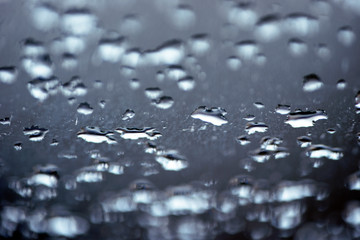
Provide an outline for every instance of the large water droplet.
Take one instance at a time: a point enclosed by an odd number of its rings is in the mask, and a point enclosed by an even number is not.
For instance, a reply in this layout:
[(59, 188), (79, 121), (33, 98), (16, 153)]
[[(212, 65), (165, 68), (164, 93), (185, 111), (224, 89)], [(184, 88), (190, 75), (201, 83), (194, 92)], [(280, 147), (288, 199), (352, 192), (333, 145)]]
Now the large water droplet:
[(77, 137), (82, 139), (86, 141), (87, 142), (96, 143), (100, 143), (105, 142), (109, 144), (114, 144), (118, 143), (116, 141), (112, 136), (113, 136), (113, 133), (108, 131), (101, 131), (99, 127), (86, 127), (77, 133)]
[(228, 121), (225, 117), (225, 115), (228, 113), (225, 111), (226, 110), (219, 107), (216, 107), (208, 108), (204, 106), (201, 106), (197, 108), (191, 115), (192, 118), (199, 119), (205, 122), (207, 122), (217, 126), (220, 126), (224, 124), (228, 123)]
[(323, 87), (324, 84), (323, 83), (319, 77), (315, 74), (311, 74), (304, 76), (303, 85), (303, 90), (306, 92), (312, 92), (318, 90)]
[(289, 114), (285, 123), (290, 125), (294, 128), (307, 127), (312, 127), (316, 121), (324, 119), (328, 119), (328, 118), (326, 114), (323, 110), (318, 110), (316, 111), (304, 111), (306, 112), (300, 111), (294, 112)]
[(317, 144), (315, 145), (311, 145), (307, 150), (306, 154), (311, 158), (327, 158), (333, 160), (338, 160), (342, 158), (343, 156), (342, 150), (339, 148), (334, 148), (321, 144)]
[(116, 133), (117, 131), (123, 139), (136, 140), (143, 138), (149, 139), (150, 140), (154, 140), (162, 136), (160, 132), (157, 131), (153, 128), (147, 127), (145, 128), (119, 128), (115, 129)]

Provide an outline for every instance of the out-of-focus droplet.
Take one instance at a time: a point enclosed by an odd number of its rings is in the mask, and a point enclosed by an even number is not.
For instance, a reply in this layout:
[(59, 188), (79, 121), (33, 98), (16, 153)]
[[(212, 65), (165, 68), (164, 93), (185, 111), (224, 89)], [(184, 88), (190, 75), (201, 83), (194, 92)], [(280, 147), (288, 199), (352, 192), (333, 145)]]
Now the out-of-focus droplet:
[(306, 136), (301, 136), (297, 138), (297, 142), (300, 147), (303, 148), (309, 147), (312, 143), (312, 139), (310, 137)]
[(78, 61), (75, 55), (70, 54), (66, 53), (62, 55), (62, 58), (61, 67), (67, 70), (71, 70), (75, 69), (78, 65)]
[(36, 7), (31, 11), (33, 23), (36, 28), (42, 31), (49, 31), (57, 27), (57, 26), (59, 22), (59, 14), (56, 9), (49, 5), (41, 5)]
[(333, 160), (338, 160), (342, 158), (343, 157), (343, 153), (341, 149), (339, 148), (334, 148), (321, 144), (317, 144), (315, 145), (311, 145), (307, 150), (306, 154), (311, 158), (327, 158)]
[(82, 139), (86, 141), (86, 142), (95, 143), (101, 143), (105, 142), (109, 144), (115, 144), (117, 143), (116, 140), (112, 137), (114, 133), (106, 131), (101, 131), (100, 128), (96, 127), (86, 127), (77, 133), (77, 137)]
[(163, 93), (163, 92), (160, 88), (156, 87), (152, 87), (150, 88), (146, 88), (145, 91), (145, 96), (149, 98), (150, 99), (155, 99), (160, 97)]
[(11, 84), (15, 82), (17, 78), (18, 73), (17, 69), (13, 66), (8, 66), (4, 67), (0, 67), (0, 82), (7, 84)]
[(197, 56), (202, 56), (206, 54), (210, 49), (211, 45), (210, 40), (207, 34), (197, 34), (192, 36), (189, 42), (190, 49), (193, 54)]
[(272, 209), (272, 215), (271, 224), (275, 227), (281, 230), (287, 230), (292, 229), (296, 227), (301, 223), (302, 217), (303, 209), (302, 205), (298, 202), (291, 202), (289, 203), (280, 205)]
[(346, 184), (348, 188), (348, 189), (353, 190), (360, 190), (360, 171), (356, 171), (358, 172), (353, 173), (347, 177)]
[(174, 9), (170, 17), (171, 17), (172, 22), (176, 28), (181, 29), (187, 29), (191, 27), (195, 24), (196, 20), (196, 15), (194, 11), (189, 5), (181, 4), (175, 9)]
[(182, 61), (185, 56), (185, 48), (183, 42), (178, 40), (172, 40), (164, 43), (154, 50), (150, 50), (145, 52), (144, 55), (144, 63), (146, 63), (154, 65), (159, 65), (163, 64), (170, 65), (178, 64)]
[(91, 33), (95, 30), (97, 23), (97, 17), (89, 11), (85, 9), (80, 10), (76, 9), (71, 9), (73, 10), (69, 10), (63, 14), (61, 21), (61, 25), (63, 30), (67, 33), (75, 35), (87, 35)]
[(328, 128), (330, 129), (327, 129), (327, 133), (332, 134), (336, 133), (336, 129), (332, 128)]
[(241, 66), (242, 64), (240, 59), (234, 56), (232, 56), (228, 58), (226, 63), (229, 69), (233, 71), (234, 71), (238, 70)]
[(324, 84), (323, 83), (319, 77), (315, 74), (314, 73), (304, 76), (303, 85), (303, 90), (306, 92), (312, 92), (318, 90), (323, 87)]
[(326, 44), (319, 44), (316, 48), (315, 50), (317, 55), (322, 59), (325, 60), (329, 60), (331, 57), (331, 52), (329, 48)]
[(27, 84), (27, 87), (31, 95), (35, 98), (41, 101), (43, 101), (49, 97), (49, 96), (54, 95), (58, 93), (60, 88), (60, 83), (58, 79), (54, 77), (46, 79), (41, 78), (35, 79), (31, 81)]
[(336, 84), (336, 88), (339, 90), (342, 90), (346, 88), (347, 84), (345, 80), (343, 79), (339, 79), (341, 80), (338, 80)]
[(343, 213), (343, 218), (345, 222), (356, 228), (358, 228), (360, 225), (360, 202), (358, 201), (351, 201), (349, 202), (348, 202), (345, 209)]
[(139, 89), (140, 85), (140, 81), (136, 78), (134, 78), (129, 81), (130, 88), (134, 90)]
[(301, 13), (295, 13), (287, 16), (284, 21), (284, 26), (286, 30), (292, 34), (299, 36), (307, 36), (312, 35), (318, 32), (320, 27), (320, 24), (318, 19), (312, 16)]
[(245, 131), (249, 134), (253, 134), (259, 132), (259, 133), (263, 133), (267, 131), (268, 130), (268, 126), (265, 123), (261, 122), (250, 122), (246, 124)]
[(247, 136), (246, 135), (242, 135), (238, 137), (237, 136), (236, 140), (239, 144), (243, 146), (246, 145), (250, 144), (251, 142)]
[(358, 112), (360, 109), (360, 92), (359, 90), (355, 97), (355, 106)]
[(256, 38), (261, 41), (268, 42), (278, 39), (280, 37), (282, 30), (280, 17), (276, 15), (269, 15), (262, 17), (256, 25), (254, 33)]
[(160, 132), (157, 131), (153, 128), (145, 127), (147, 128), (119, 128), (115, 129), (116, 133), (117, 131), (123, 139), (136, 140), (143, 138), (149, 139), (150, 140), (154, 140), (162, 136)]
[(132, 109), (128, 109), (123, 113), (122, 118), (122, 120), (129, 120), (133, 118), (134, 116), (135, 118), (135, 113)]
[(202, 121), (210, 123), (217, 126), (220, 126), (224, 124), (228, 123), (228, 121), (225, 117), (225, 115), (228, 113), (225, 111), (226, 110), (219, 107), (216, 107), (208, 108), (204, 106), (201, 106), (197, 108), (191, 115), (192, 118), (202, 120)]
[(288, 43), (288, 48), (291, 55), (294, 56), (298, 57), (302, 56), (307, 53), (308, 49), (308, 47), (306, 43), (299, 39), (293, 38), (294, 39), (290, 39)]
[(99, 105), (102, 109), (105, 108), (106, 104), (106, 101), (104, 100), (100, 100), (98, 104), (99, 104)]
[(23, 67), (28, 74), (33, 78), (48, 78), (52, 76), (53, 74), (53, 64), (48, 55), (43, 56), (35, 58), (26, 57), (22, 59), (22, 63)]
[(163, 96), (152, 100), (151, 105), (152, 105), (160, 109), (168, 109), (172, 107), (174, 103), (174, 101), (172, 97), (168, 96)]
[(69, 81), (63, 84), (61, 89), (63, 94), (67, 97), (72, 97), (83, 96), (87, 93), (87, 89), (85, 85), (84, 85), (82, 81), (79, 77), (75, 76)]
[(328, 119), (327, 115), (326, 114), (323, 110), (319, 110), (315, 111), (307, 111), (303, 112), (303, 111), (294, 112), (289, 114), (285, 123), (290, 125), (294, 128), (307, 127), (312, 127), (316, 121), (324, 119), (324, 120)]
[(286, 115), (290, 113), (291, 109), (292, 108), (288, 105), (287, 105), (277, 104), (279, 105), (275, 108), (275, 112), (282, 115)]
[(32, 141), (38, 142), (43, 140), (45, 136), (48, 132), (50, 130), (43, 128), (41, 128), (37, 126), (32, 126), (29, 128), (24, 128), (23, 133), (25, 136), (29, 136), (29, 140)]
[(114, 63), (119, 62), (121, 58), (125, 52), (128, 44), (127, 43), (125, 39), (126, 38), (119, 37), (117, 33), (112, 32), (107, 36), (100, 40), (98, 47), (97, 52), (102, 61)]
[(250, 60), (254, 60), (256, 56), (259, 52), (259, 47), (256, 42), (250, 40), (248, 41), (243, 41), (236, 44), (235, 49), (235, 50), (237, 54), (240, 58), (248, 61)]
[(240, 4), (231, 8), (227, 16), (229, 22), (243, 29), (251, 29), (256, 23), (258, 18), (258, 14), (252, 9), (250, 4)]
[(158, 163), (160, 163), (164, 170), (171, 171), (178, 171), (183, 170), (183, 169), (188, 167), (188, 162), (185, 157), (179, 154), (178, 151), (174, 150), (165, 150), (167, 151), (162, 151), (157, 153), (156, 158), (155, 158)]
[(337, 34), (337, 38), (340, 43), (346, 47), (348, 47), (352, 45), (355, 42), (356, 38), (355, 32), (353, 31), (351, 27), (347, 26), (344, 26), (339, 29)]
[(89, 115), (93, 113), (93, 108), (86, 102), (82, 102), (84, 103), (80, 103), (77, 109), (77, 112), (84, 115)]
[(87, 232), (89, 228), (89, 225), (85, 219), (75, 216), (70, 216), (72, 215), (68, 216), (55, 216), (48, 219), (45, 223), (47, 233), (53, 236), (59, 236), (71, 238), (81, 235)]
[(189, 76), (182, 78), (178, 80), (177, 84), (179, 88), (180, 89), (184, 91), (190, 91), (194, 89), (195, 85), (195, 81), (192, 76)]
[(138, 33), (141, 32), (143, 26), (141, 20), (138, 16), (134, 15), (126, 15), (121, 22), (120, 29), (121, 33), (122, 33), (125, 35), (133, 35)]

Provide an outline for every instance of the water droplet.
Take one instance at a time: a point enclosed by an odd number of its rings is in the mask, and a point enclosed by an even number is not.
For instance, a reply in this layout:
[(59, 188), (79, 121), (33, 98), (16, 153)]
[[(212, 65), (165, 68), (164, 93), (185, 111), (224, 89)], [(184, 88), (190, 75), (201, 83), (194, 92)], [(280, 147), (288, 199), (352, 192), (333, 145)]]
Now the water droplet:
[(330, 129), (327, 129), (327, 133), (332, 134), (336, 133), (336, 129), (332, 128), (328, 128)]
[(263, 17), (262, 17), (256, 25), (256, 27), (254, 33), (257, 39), (258, 39), (262, 41), (267, 42), (275, 40), (279, 38), (281, 34), (281, 20), (279, 16), (275, 15), (268, 15)]
[(68, 97), (72, 97), (83, 96), (87, 93), (87, 89), (80, 78), (76, 76), (67, 82), (63, 84), (61, 89), (64, 96)]
[(258, 109), (263, 109), (265, 106), (263, 103), (259, 102), (255, 102), (253, 105)]
[(344, 211), (343, 218), (345, 222), (351, 225), (356, 228), (358, 228), (360, 225), (360, 202), (358, 201), (351, 201), (349, 202), (348, 202)]
[(41, 5), (36, 7), (30, 11), (34, 25), (36, 28), (42, 31), (49, 31), (57, 27), (59, 20), (59, 15), (55, 8), (51, 6), (46, 4), (47, 5)]
[(287, 31), (298, 36), (305, 36), (312, 35), (318, 32), (320, 27), (320, 24), (318, 20), (312, 16), (300, 13), (295, 13), (287, 16), (284, 21), (284, 26)]
[(303, 85), (303, 90), (306, 92), (312, 92), (318, 90), (323, 87), (324, 84), (323, 83), (319, 77), (315, 74), (311, 74), (304, 76)]
[(122, 117), (122, 121), (123, 119), (124, 121), (132, 119), (134, 116), (135, 118), (135, 113), (132, 109), (128, 109), (123, 113)]
[(47, 233), (53, 236), (61, 236), (65, 237), (72, 238), (76, 236), (85, 234), (88, 230), (89, 229), (89, 225), (85, 219), (75, 216), (70, 216), (72, 215), (68, 216), (57, 216), (49, 218), (45, 223), (46, 229), (47, 229)]
[(151, 87), (153, 88), (146, 88), (145, 91), (145, 96), (151, 99), (155, 99), (159, 97), (163, 94), (163, 92), (160, 88), (156, 87)]
[(273, 152), (265, 149), (262, 149), (260, 148), (255, 150), (250, 153), (251, 158), (256, 162), (261, 163), (267, 162), (270, 158)]
[(6, 117), (1, 119), (0, 120), (0, 124), (3, 125), (10, 125), (11, 123), (11, 117)]
[(251, 114), (249, 114), (243, 118), (244, 120), (249, 121), (253, 121), (255, 118), (255, 116)]
[(15, 142), (17, 143), (13, 143), (15, 144), (13, 145), (15, 150), (18, 151), (22, 150), (22, 143), (20, 142)]
[(99, 105), (102, 109), (105, 108), (106, 104), (106, 101), (104, 100), (100, 100), (99, 103)]
[(207, 122), (217, 126), (220, 126), (224, 124), (228, 123), (228, 121), (225, 117), (226, 113), (227, 114), (226, 110), (219, 107), (216, 107), (208, 108), (204, 106), (199, 106), (191, 115), (191, 117), (195, 119), (199, 119), (205, 122)]
[(261, 148), (270, 151), (277, 151), (279, 147), (281, 143), (282, 145), (283, 140), (279, 138), (275, 137), (271, 137), (268, 136), (264, 137), (260, 140)]
[(250, 122), (246, 124), (245, 131), (249, 134), (253, 134), (258, 132), (261, 133), (266, 132), (268, 130), (268, 126), (265, 123), (261, 122)]
[(70, 10), (69, 10), (63, 14), (61, 21), (61, 25), (63, 30), (67, 33), (75, 35), (86, 35), (92, 33), (95, 29), (97, 24), (97, 20), (96, 16), (92, 14), (92, 13), (85, 9), (80, 10), (74, 9)]
[(18, 72), (16, 68), (12, 66), (8, 66), (4, 67), (0, 67), (0, 82), (7, 84), (11, 84), (15, 82), (17, 78)]
[(228, 58), (226, 63), (229, 69), (233, 71), (235, 71), (239, 69), (242, 65), (242, 63), (240, 59), (234, 56), (232, 56)]
[(154, 140), (162, 136), (160, 132), (156, 131), (154, 128), (146, 127), (144, 128), (119, 128), (115, 129), (116, 133), (117, 131), (123, 139), (136, 140), (143, 138), (149, 139), (150, 140)]
[(158, 163), (162, 166), (164, 170), (171, 171), (180, 171), (188, 167), (188, 162), (185, 157), (179, 154), (177, 150), (164, 150), (166, 151), (161, 151), (157, 152), (157, 154), (155, 158)]
[(79, 183), (87, 183), (102, 182), (104, 178), (103, 173), (99, 171), (94, 170), (90, 168), (85, 167), (81, 169), (80, 169), (76, 175), (76, 181)]
[(289, 51), (292, 56), (296, 56), (297, 57), (302, 56), (307, 53), (308, 49), (308, 47), (306, 43), (301, 40), (297, 39), (290, 39), (288, 43), (288, 45)]
[(287, 230), (292, 229), (296, 227), (301, 223), (303, 210), (301, 203), (294, 201), (296, 202), (291, 202), (286, 204), (282, 204), (272, 209), (272, 215), (271, 224), (275, 227), (282, 230)]
[(306, 136), (301, 136), (297, 138), (297, 142), (300, 147), (303, 148), (309, 147), (312, 143), (312, 139), (310, 137)]
[(341, 79), (337, 81), (336, 88), (339, 90), (344, 90), (346, 88), (347, 84), (345, 80), (343, 79)]
[(140, 81), (138, 79), (134, 78), (129, 81), (130, 88), (134, 90), (139, 89), (140, 85)]
[(60, 88), (60, 82), (57, 78), (53, 77), (51, 78), (38, 78), (31, 81), (27, 84), (27, 87), (31, 95), (35, 98), (41, 101), (42, 101), (46, 100), (49, 96), (57, 94)]
[(189, 91), (193, 90), (195, 86), (195, 82), (193, 78), (193, 77), (188, 76), (180, 79), (179, 79), (177, 83), (179, 88), (180, 89), (184, 91)]
[(259, 52), (259, 48), (256, 42), (252, 41), (243, 41), (236, 44), (235, 49), (237, 54), (241, 59), (248, 60), (254, 60), (256, 56)]
[(314, 123), (319, 120), (324, 120), (328, 119), (327, 115), (326, 114), (323, 110), (317, 110), (315, 111), (302, 111), (294, 112), (289, 114), (285, 123), (290, 125), (294, 128), (306, 127), (310, 127), (314, 126)]
[(279, 105), (275, 108), (275, 112), (282, 115), (286, 115), (290, 113), (291, 109), (292, 108), (288, 105), (287, 105), (277, 104)]
[(77, 112), (84, 115), (89, 115), (93, 113), (93, 108), (86, 102), (82, 102), (84, 103), (80, 103), (77, 109)]
[(197, 56), (202, 56), (206, 54), (210, 49), (211, 45), (209, 38), (207, 35), (208, 34), (196, 34), (198, 35), (193, 35), (190, 40), (189, 43), (192, 54), (193, 53)]
[(360, 190), (360, 171), (358, 171), (354, 173), (349, 176), (348, 177), (346, 182), (348, 189), (353, 190)]
[(140, 18), (135, 15), (131, 14), (126, 16), (125, 16), (121, 22), (120, 31), (125, 35), (132, 35), (141, 32), (142, 28), (142, 23)]
[(168, 79), (176, 81), (182, 78), (185, 78), (187, 75), (186, 71), (184, 70), (182, 66), (176, 65), (172, 65), (167, 68), (166, 68), (165, 72), (166, 76)]
[(110, 33), (109, 36), (104, 38), (100, 40), (100, 42), (98, 46), (97, 53), (101, 59), (102, 61), (114, 63), (119, 62), (121, 58), (125, 52), (128, 44), (127, 43), (124, 38), (120, 37), (115, 33)]
[(316, 52), (318, 56), (324, 60), (329, 60), (331, 56), (331, 52), (327, 45), (325, 44), (319, 44), (316, 48)]
[(342, 150), (339, 148), (334, 148), (321, 144), (317, 144), (315, 145), (311, 145), (307, 150), (306, 155), (310, 157), (311, 158), (327, 158), (333, 160), (338, 160), (342, 158), (343, 156)]
[(239, 144), (245, 146), (243, 145), (247, 145), (251, 143), (251, 142), (247, 136), (246, 135), (242, 135), (238, 137), (237, 136), (236, 140)]
[(166, 42), (154, 50), (150, 50), (145, 52), (144, 55), (144, 61), (147, 63), (155, 65), (159, 65), (163, 64), (168, 65), (173, 65), (178, 64), (182, 61), (185, 56), (185, 48), (183, 42), (182, 42), (178, 40), (173, 40)]
[(358, 91), (357, 95), (355, 97), (355, 107), (358, 109), (356, 110), (360, 110), (360, 91)]
[(152, 100), (151, 104), (156, 107), (160, 109), (168, 109), (172, 107), (174, 103), (174, 101), (172, 97), (168, 96), (163, 96), (157, 99)]
[(39, 128), (41, 127), (35, 126), (34, 125), (29, 128), (24, 128), (23, 133), (25, 136), (29, 136), (29, 140), (39, 142), (37, 141), (42, 141), (49, 130), (44, 128)]
[(181, 4), (180, 4), (171, 15), (171, 18), (173, 25), (179, 29), (187, 29), (194, 25), (196, 20), (196, 16), (194, 11), (193, 10), (189, 5)]
[(28, 57), (24, 57), (22, 60), (22, 65), (25, 71), (33, 78), (50, 78), (53, 74), (53, 64), (48, 55), (44, 55), (44, 56), (34, 58)]
[(115, 139), (113, 139), (113, 133), (108, 131), (101, 131), (99, 127), (86, 127), (77, 133), (77, 137), (82, 139), (86, 141), (86, 142), (97, 143), (101, 143), (105, 142), (109, 144), (115, 144), (117, 143)]
[(249, 4), (239, 4), (230, 9), (230, 10), (227, 17), (229, 22), (243, 29), (250, 29), (254, 26), (257, 21), (258, 17), (257, 13), (253, 10), (251, 9), (251, 5)]
[(337, 38), (340, 43), (346, 47), (348, 47), (352, 45), (355, 41), (356, 40), (356, 36), (354, 32), (351, 27), (347, 26), (344, 26), (339, 29), (337, 34)]
[(68, 53), (64, 53), (62, 57), (61, 67), (67, 70), (71, 70), (75, 69), (78, 65), (78, 61), (75, 55)]

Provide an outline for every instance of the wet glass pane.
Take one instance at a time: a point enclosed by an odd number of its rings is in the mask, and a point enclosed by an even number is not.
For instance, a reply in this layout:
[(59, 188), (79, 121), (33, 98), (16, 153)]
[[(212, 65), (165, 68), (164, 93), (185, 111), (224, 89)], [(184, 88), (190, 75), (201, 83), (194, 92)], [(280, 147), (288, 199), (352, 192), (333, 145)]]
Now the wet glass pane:
[(81, 0), (0, 0), (0, 239), (124, 239), (169, 240), (252, 239), (330, 239), (335, 240), (360, 239), (360, 43), (360, 2), (356, 0), (254, 1), (248, 0), (123, 0), (119, 1)]

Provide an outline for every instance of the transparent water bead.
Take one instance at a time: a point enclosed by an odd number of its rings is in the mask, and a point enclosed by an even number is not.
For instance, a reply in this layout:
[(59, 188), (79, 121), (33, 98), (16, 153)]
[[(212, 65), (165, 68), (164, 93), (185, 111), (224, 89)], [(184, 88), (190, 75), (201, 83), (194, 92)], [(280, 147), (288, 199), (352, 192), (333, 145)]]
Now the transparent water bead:
[(172, 107), (174, 103), (174, 101), (172, 97), (168, 96), (162, 96), (160, 97), (152, 100), (151, 104), (156, 107), (160, 109), (168, 109)]
[(162, 136), (160, 132), (159, 132), (155, 129), (150, 127), (146, 127), (144, 128), (118, 128), (114, 130), (118, 133), (119, 133), (121, 138), (126, 139), (132, 140), (136, 140), (144, 138), (151, 140), (155, 140)]
[(82, 139), (87, 142), (94, 143), (101, 143), (105, 142), (109, 144), (116, 144), (117, 142), (113, 137), (113, 132), (107, 131), (103, 131), (98, 127), (86, 127), (82, 129), (77, 133), (77, 137)]
[(306, 92), (312, 92), (318, 90), (323, 87), (324, 84), (323, 83), (319, 77), (315, 74), (311, 74), (304, 76), (303, 85), (303, 90)]
[(310, 127), (314, 126), (314, 123), (319, 120), (325, 120), (329, 118), (327, 116), (324, 110), (317, 110), (315, 111), (299, 111), (291, 113), (287, 116), (287, 121), (286, 119), (285, 123), (288, 124), (294, 128), (306, 127)]
[(307, 150), (306, 155), (310, 157), (311, 158), (327, 158), (333, 160), (338, 160), (342, 158), (343, 157), (343, 153), (342, 150), (343, 149), (330, 147), (322, 144), (313, 144), (315, 145), (311, 145)]
[(13, 66), (7, 66), (3, 67), (0, 67), (0, 82), (7, 84), (11, 84), (15, 82), (17, 78), (18, 73), (17, 69)]
[(50, 96), (55, 95), (58, 93), (61, 87), (60, 81), (55, 77), (50, 77), (52, 78), (38, 78), (28, 82), (27, 87), (29, 91), (32, 96), (40, 101), (43, 101), (50, 97)]
[(253, 134), (259, 132), (259, 133), (263, 133), (267, 131), (268, 130), (268, 126), (265, 123), (261, 122), (250, 122), (246, 124), (245, 131), (249, 134)]
[(337, 36), (338, 41), (344, 46), (347, 47), (349, 47), (355, 43), (356, 37), (355, 33), (352, 29), (352, 28), (348, 26), (343, 26), (345, 27), (341, 27), (338, 31)]
[(225, 117), (225, 116), (227, 113), (225, 109), (218, 107), (216, 107), (208, 108), (204, 106), (201, 106), (197, 108), (191, 115), (192, 118), (202, 120), (202, 121), (210, 123), (216, 126), (220, 126), (224, 124), (228, 123), (228, 121)]
[(177, 150), (165, 150), (167, 151), (162, 151), (158, 152), (155, 158), (158, 163), (162, 166), (164, 170), (171, 171), (180, 171), (188, 167), (189, 164), (187, 160), (184, 156), (180, 155)]
[(135, 113), (132, 109), (128, 109), (123, 113), (122, 118), (122, 120), (127, 121), (125, 120), (129, 120), (135, 117)]
[(77, 112), (84, 115), (89, 115), (93, 113), (93, 108), (86, 102), (82, 102), (84, 103), (80, 103), (77, 109)]
[(28, 136), (30, 141), (33, 141), (38, 142), (43, 140), (45, 136), (48, 132), (50, 130), (43, 128), (41, 128), (37, 126), (32, 125), (34, 126), (32, 126), (28, 128), (24, 128), (23, 133), (26, 136)]
[(97, 23), (97, 17), (88, 10), (86, 9), (73, 9), (66, 11), (63, 15), (61, 21), (61, 26), (63, 30), (67, 33), (75, 35), (87, 35), (91, 33), (95, 30)]

